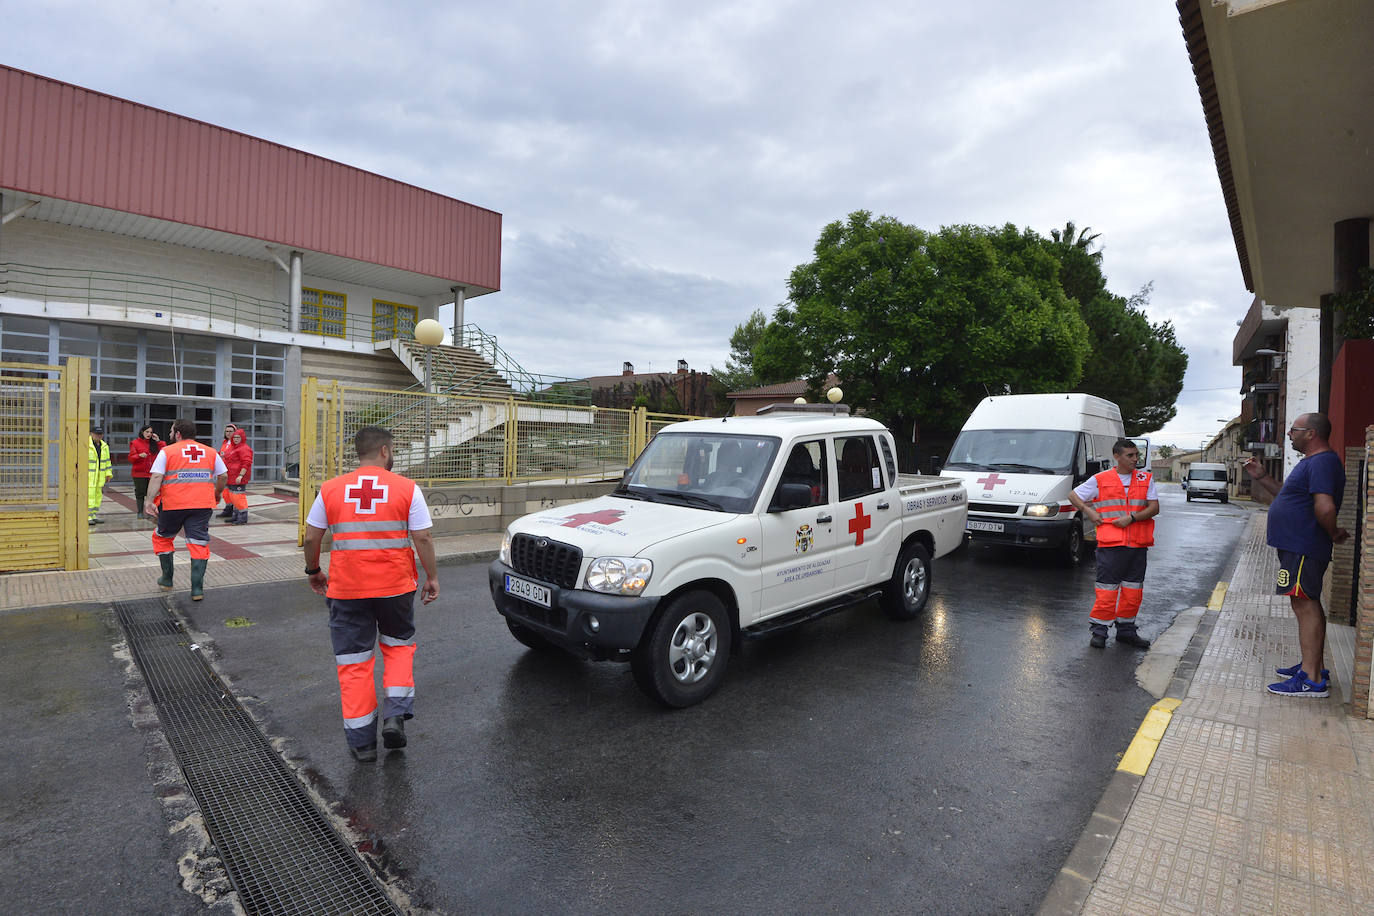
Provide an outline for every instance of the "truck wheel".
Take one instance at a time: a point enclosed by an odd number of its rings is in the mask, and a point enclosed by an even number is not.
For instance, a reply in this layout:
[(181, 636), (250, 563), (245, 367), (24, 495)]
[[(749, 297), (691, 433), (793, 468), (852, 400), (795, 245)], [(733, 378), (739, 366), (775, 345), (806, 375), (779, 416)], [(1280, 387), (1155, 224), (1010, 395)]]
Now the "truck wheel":
[(1073, 567), (1081, 566), (1084, 548), (1084, 539), (1081, 526), (1076, 523), (1070, 529), (1063, 547), (1062, 558), (1066, 566)]
[(707, 591), (694, 591), (681, 594), (667, 603), (659, 612), (631, 656), (631, 668), (637, 684), (649, 695), (668, 707), (681, 708), (700, 702), (717, 689), (724, 675), (729, 656), (732, 635), (729, 617), (723, 604), (715, 595)]
[(906, 620), (914, 618), (920, 614), (928, 601), (932, 579), (932, 568), (930, 555), (925, 546), (918, 541), (910, 541), (900, 553), (891, 578), (885, 588), (882, 599), (883, 609), (891, 619)]
[(507, 617), (506, 622), (511, 635), (519, 642), (532, 650), (541, 651), (559, 651), (558, 647), (527, 626), (516, 622)]
[(1227, 504), (1229, 499), (1229, 495), (1223, 495), (1219, 498), (1222, 504)]
[(1191, 493), (1187, 493), (1186, 496), (1186, 501), (1190, 503), (1193, 499), (1193, 497)]

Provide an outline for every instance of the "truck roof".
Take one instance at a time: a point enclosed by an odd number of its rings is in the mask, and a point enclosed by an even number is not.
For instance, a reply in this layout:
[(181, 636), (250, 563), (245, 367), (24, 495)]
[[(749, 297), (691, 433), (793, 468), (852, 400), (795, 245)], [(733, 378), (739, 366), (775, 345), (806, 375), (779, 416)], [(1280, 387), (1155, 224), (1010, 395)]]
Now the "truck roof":
[(1085, 420), (1089, 418), (1119, 429), (1122, 422), (1119, 406), (1101, 397), (1080, 393), (1045, 393), (1004, 395), (986, 397), (977, 405), (964, 425), (965, 429), (1018, 428), (1060, 429), (1074, 430), (1082, 428)]
[(813, 435), (827, 435), (846, 431), (869, 432), (887, 429), (883, 425), (872, 419), (841, 414), (789, 412), (784, 411), (762, 415), (685, 421), (664, 427), (660, 432), (679, 433), (758, 435), (786, 438)]

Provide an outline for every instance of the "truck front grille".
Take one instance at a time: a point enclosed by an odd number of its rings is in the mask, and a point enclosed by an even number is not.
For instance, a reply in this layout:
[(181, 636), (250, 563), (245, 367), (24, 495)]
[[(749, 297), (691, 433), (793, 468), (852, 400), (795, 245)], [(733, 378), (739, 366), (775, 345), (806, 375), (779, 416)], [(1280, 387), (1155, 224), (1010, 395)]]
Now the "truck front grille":
[(517, 534), (512, 538), (511, 547), (512, 566), (517, 573), (555, 584), (563, 588), (576, 588), (583, 554), (579, 548), (546, 538), (525, 534)]
[(969, 507), (969, 513), (982, 513), (1015, 514), (1020, 511), (1020, 506), (1015, 504), (1005, 504), (974, 502), (971, 501)]

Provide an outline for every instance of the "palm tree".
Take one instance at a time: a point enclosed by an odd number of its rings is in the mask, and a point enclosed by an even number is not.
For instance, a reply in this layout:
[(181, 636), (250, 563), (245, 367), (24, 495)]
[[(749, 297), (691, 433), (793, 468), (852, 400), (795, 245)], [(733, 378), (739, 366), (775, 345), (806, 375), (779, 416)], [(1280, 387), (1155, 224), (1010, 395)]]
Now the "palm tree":
[(1052, 229), (1050, 233), (1052, 238), (1055, 242), (1074, 248), (1080, 249), (1087, 253), (1096, 261), (1100, 261), (1102, 256), (1101, 249), (1093, 250), (1092, 246), (1100, 236), (1100, 233), (1091, 233), (1091, 227), (1084, 227), (1082, 231), (1077, 231), (1073, 221), (1066, 221), (1064, 230)]

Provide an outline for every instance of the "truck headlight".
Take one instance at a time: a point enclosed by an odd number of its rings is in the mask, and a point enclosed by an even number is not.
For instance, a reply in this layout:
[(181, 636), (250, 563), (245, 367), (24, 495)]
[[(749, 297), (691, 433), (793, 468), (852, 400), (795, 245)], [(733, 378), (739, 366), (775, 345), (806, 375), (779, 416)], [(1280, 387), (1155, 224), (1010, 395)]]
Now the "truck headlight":
[(512, 536), (508, 530), (502, 533), (503, 535), (499, 551), (499, 561), (508, 566), (511, 566), (511, 548)]
[(652, 574), (652, 562), (646, 559), (618, 557), (603, 557), (595, 559), (589, 566), (586, 576), (586, 587), (590, 590), (602, 593), (636, 596), (642, 593), (646, 587)]
[(1059, 504), (1050, 505), (1044, 504), (1031, 504), (1026, 507), (1025, 515), (1029, 517), (1043, 518), (1057, 515), (1059, 511)]

